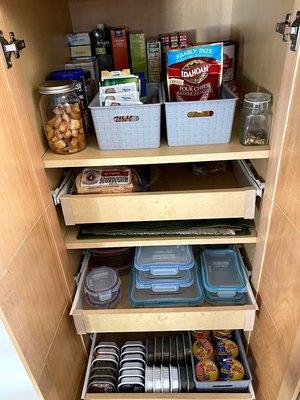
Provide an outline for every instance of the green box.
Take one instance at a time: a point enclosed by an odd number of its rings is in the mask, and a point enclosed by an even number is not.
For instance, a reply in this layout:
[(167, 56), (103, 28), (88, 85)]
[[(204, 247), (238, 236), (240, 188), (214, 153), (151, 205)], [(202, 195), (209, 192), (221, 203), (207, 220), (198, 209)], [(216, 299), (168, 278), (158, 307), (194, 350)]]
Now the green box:
[(143, 31), (133, 31), (129, 33), (130, 50), (131, 58), (131, 65), (133, 73), (144, 72), (146, 81), (147, 80), (148, 74), (147, 59), (146, 46), (145, 35)]

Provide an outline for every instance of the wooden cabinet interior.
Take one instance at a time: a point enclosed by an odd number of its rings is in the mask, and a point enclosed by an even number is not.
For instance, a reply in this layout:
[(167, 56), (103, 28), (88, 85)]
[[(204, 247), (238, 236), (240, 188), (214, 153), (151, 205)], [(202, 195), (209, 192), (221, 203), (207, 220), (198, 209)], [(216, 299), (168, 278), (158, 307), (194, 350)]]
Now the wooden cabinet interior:
[[(1, 157), (7, 179), (3, 188), (5, 204), (1, 204), (1, 213), (4, 217), (1, 238), (6, 247), (1, 253), (0, 282), (1, 293), (0, 305), (30, 375), (46, 400), (74, 399), (82, 372), (85, 367), (86, 353), (84, 343), (76, 333), (68, 313), (71, 298), (75, 288), (73, 277), (80, 253), (72, 251), (67, 255), (65, 243), (51, 199), (49, 189), (57, 179), (57, 174), (48, 173), (49, 183), (43, 167), (56, 168), (96, 165), (137, 164), (136, 157), (142, 164), (251, 158), (259, 172), (267, 178), (267, 189), (257, 226), (259, 239), (254, 251), (253, 280), (256, 290), (259, 285), (280, 158), (293, 86), (290, 78), (294, 75), (297, 54), (286, 54), (287, 47), (274, 32), (275, 23), (293, 8), (293, 0), (272, 1), (208, 0), (203, 1), (191, 0), (135, 1), (107, 0), (99, 1), (75, 0), (56, 2), (45, 0), (38, 2), (31, 0), (2, 0), (0, 7), (1, 28), (7, 37), (10, 30), (25, 40), (27, 46), (18, 60), (14, 60), (12, 69), (7, 71), (1, 63), (1, 85), (4, 101), (1, 110), (1, 131), (4, 137), (1, 148)], [(36, 88), (50, 71), (62, 67), (69, 53), (64, 35), (70, 31), (88, 29), (101, 22), (113, 25), (126, 24), (132, 29), (144, 29), (147, 34), (176, 30), (190, 30), (196, 40), (222, 40), (231, 38), (239, 41), (239, 76), (244, 91), (263, 88), (273, 93), (275, 113), (269, 162), (269, 147), (250, 149), (241, 147), (236, 139), (229, 145), (202, 148), (172, 149), (165, 145), (154, 151), (139, 151), (136, 156), (131, 152), (114, 152), (105, 154), (97, 151), (94, 144), (84, 152), (64, 157), (50, 154), (45, 145), (37, 103)], [(267, 352), (268, 345), (263, 346), (259, 341), (260, 329), (264, 331), (269, 316), (264, 307), (253, 340), (257, 354)], [(195, 394), (188, 398), (207, 399), (245, 399), (250, 397), (223, 394), (216, 396)], [(258, 385), (258, 400), (263, 399), (265, 394), (272, 398), (275, 389), (269, 389), (267, 384), (261, 389)], [(24, 276), (18, 272), (26, 267), (31, 278), (32, 293), (23, 283)], [(52, 305), (53, 310), (46, 317), (39, 309), (39, 301)], [(265, 382), (263, 370), (257, 370), (258, 382)], [(275, 388), (279, 390), (278, 382), (284, 374), (281, 370), (276, 377)], [(14, 302), (12, 294), (18, 292), (18, 303)], [(264, 285), (264, 297), (268, 296), (268, 287)], [(32, 319), (35, 331), (28, 322)], [(300, 9), (299, 0), (294, 2)], [(274, 383), (271, 376), (268, 384)]]

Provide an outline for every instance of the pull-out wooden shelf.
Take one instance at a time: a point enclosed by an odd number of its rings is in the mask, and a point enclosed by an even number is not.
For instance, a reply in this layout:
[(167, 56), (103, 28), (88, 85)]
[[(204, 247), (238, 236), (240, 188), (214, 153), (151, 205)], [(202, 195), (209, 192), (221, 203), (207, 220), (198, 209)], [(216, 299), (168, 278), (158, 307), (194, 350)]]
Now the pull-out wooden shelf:
[(72, 226), (67, 229), (65, 237), (66, 248), (70, 250), (75, 249), (111, 248), (118, 247), (156, 246), (171, 245), (199, 245), (222, 244), (234, 244), (257, 243), (257, 234), (254, 228), (250, 228), (250, 235), (220, 236), (197, 236), (199, 237), (192, 236), (180, 237), (176, 236), (172, 237), (158, 237), (136, 238), (102, 238), (80, 239), (76, 238), (79, 230), (78, 226)]
[(128, 299), (129, 277), (126, 275), (121, 277), (122, 282), (121, 291), (121, 299), (116, 309), (94, 309), (89, 306), (85, 299), (84, 288), (84, 282), (87, 271), (88, 259), (87, 255), (84, 260), (79, 283), (74, 299), (70, 314), (73, 318), (78, 334), (82, 334), (102, 332), (128, 332), (161, 331), (194, 330), (205, 329), (209, 330), (216, 329), (242, 329), (247, 331), (251, 331), (254, 325), (255, 313), (258, 308), (250, 284), (248, 288), (248, 304), (244, 305), (224, 306), (213, 306), (203, 302), (200, 306), (188, 307), (177, 307), (135, 308), (130, 304)]
[(60, 199), (66, 225), (90, 223), (170, 220), (204, 219), (221, 218), (240, 218), (253, 219), (255, 210), (256, 188), (242, 166), (238, 161), (232, 161), (232, 171), (208, 176), (199, 176), (192, 174), (190, 165), (182, 164), (159, 166), (157, 180), (152, 183), (150, 190), (146, 192), (103, 194), (87, 194), (83, 195), (65, 194)]
[(169, 147), (165, 141), (163, 141), (160, 148), (155, 149), (100, 151), (97, 145), (96, 138), (89, 138), (87, 147), (82, 151), (74, 154), (66, 155), (55, 154), (49, 150), (43, 155), (44, 168), (84, 167), (95, 166), (136, 165), (149, 164), (164, 164), (202, 161), (225, 160), (252, 159), (260, 159), (269, 157), (270, 148), (269, 145), (263, 146), (243, 146), (235, 135), (231, 142), (227, 144), (177, 147)]
[[(83, 400), (175, 400), (246, 400), (254, 400), (255, 396), (251, 382), (248, 392), (242, 393), (230, 393), (226, 392), (220, 393), (152, 393), (113, 393), (97, 394), (87, 393), (88, 389), (88, 384), (91, 371), (91, 367), (96, 340), (98, 335), (93, 335), (86, 373), (81, 398)], [(104, 340), (111, 340), (118, 341), (115, 336), (105, 335)], [(133, 340), (137, 338), (134, 332), (134, 336), (129, 339)], [(121, 334), (118, 336), (128, 339), (125, 334), (125, 336)]]
[(253, 393), (249, 392), (247, 393), (138, 393), (123, 393), (101, 394), (86, 394), (84, 398), (86, 400), (254, 400)]

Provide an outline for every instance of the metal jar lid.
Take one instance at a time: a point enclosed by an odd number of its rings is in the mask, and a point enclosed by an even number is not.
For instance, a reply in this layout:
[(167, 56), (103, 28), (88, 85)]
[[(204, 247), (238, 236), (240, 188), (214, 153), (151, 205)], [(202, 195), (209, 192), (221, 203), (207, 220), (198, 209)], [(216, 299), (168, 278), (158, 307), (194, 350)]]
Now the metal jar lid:
[(269, 108), (272, 96), (270, 93), (258, 92), (250, 92), (245, 95), (244, 102), (244, 106), (245, 108), (265, 110)]
[(43, 82), (39, 86), (39, 93), (44, 94), (58, 94), (70, 92), (75, 90), (76, 88), (75, 83), (71, 80), (51, 80)]

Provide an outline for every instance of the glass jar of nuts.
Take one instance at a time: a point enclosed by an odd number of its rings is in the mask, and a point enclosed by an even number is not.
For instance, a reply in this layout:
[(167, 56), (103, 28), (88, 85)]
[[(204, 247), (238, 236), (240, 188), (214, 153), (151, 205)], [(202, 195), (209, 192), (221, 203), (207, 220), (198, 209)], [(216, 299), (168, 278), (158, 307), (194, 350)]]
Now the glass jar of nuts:
[(86, 145), (86, 139), (85, 128), (83, 122), (81, 104), (79, 99), (75, 91), (75, 83), (70, 80), (62, 80), (58, 81), (50, 80), (39, 85), (39, 93), (41, 94), (40, 103), (40, 107), (45, 133), (50, 147), (53, 152), (61, 154), (71, 154), (83, 150)]

